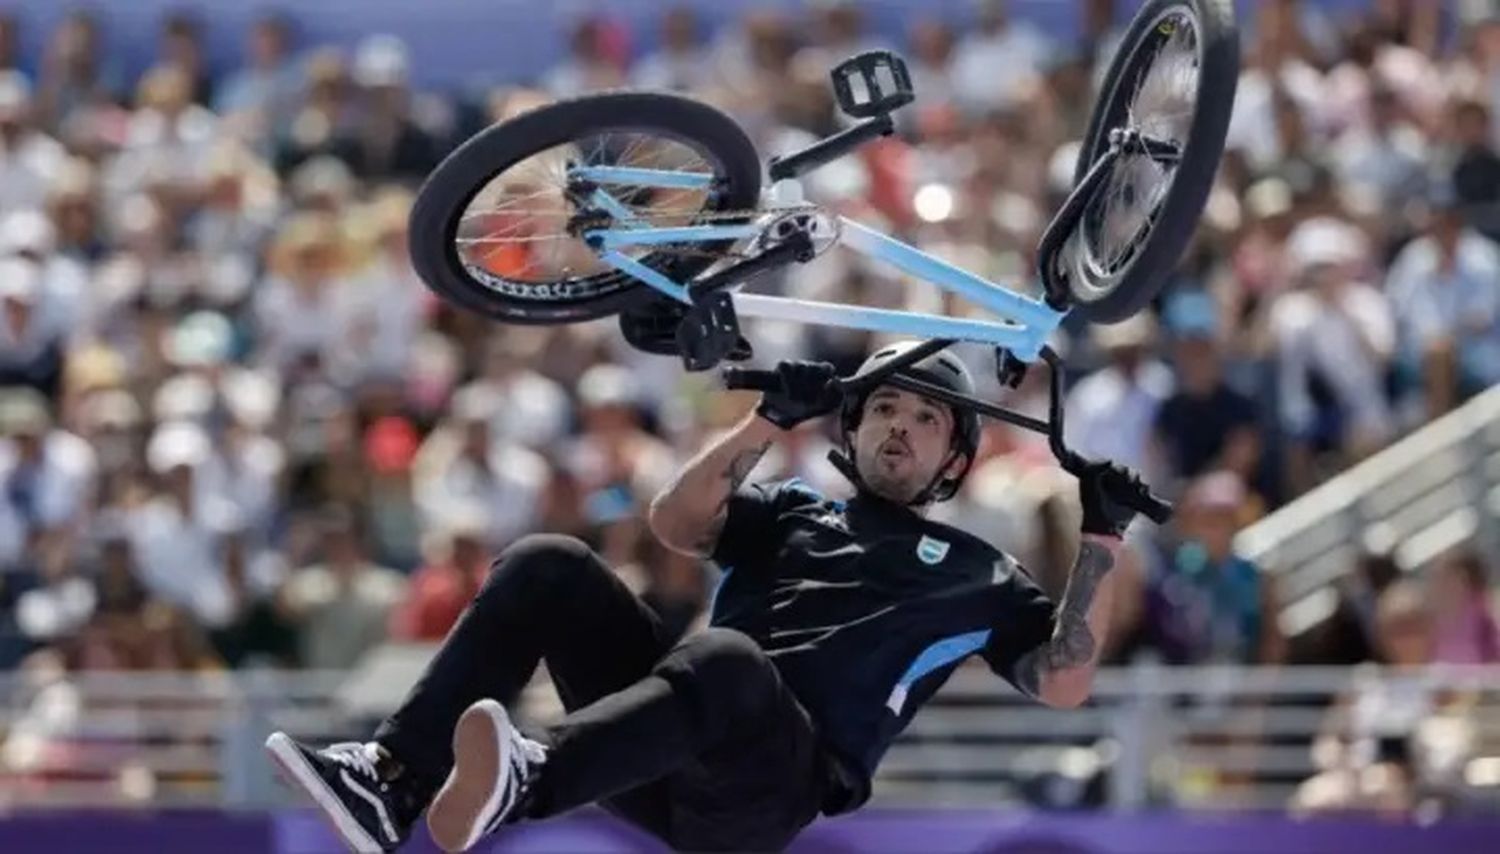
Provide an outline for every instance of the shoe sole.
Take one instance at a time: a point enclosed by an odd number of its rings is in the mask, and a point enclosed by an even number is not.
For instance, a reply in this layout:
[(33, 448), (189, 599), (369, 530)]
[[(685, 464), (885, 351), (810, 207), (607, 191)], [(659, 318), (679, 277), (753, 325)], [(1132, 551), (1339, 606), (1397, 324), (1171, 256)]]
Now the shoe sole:
[(500, 774), (507, 760), (509, 717), (501, 703), (489, 699), (476, 702), (462, 714), (455, 727), (452, 744), (454, 765), (445, 782), (431, 802), (427, 812), (427, 824), (434, 842), (445, 852), (465, 851), (476, 843), (493, 817), (504, 789)]
[(281, 776), (286, 783), (310, 796), (345, 844), (357, 854), (380, 854), (386, 849), (365, 831), (357, 819), (345, 808), (337, 795), (329, 788), (315, 768), (308, 763), (292, 740), (283, 733), (277, 732), (267, 738), (264, 746), (275, 761)]

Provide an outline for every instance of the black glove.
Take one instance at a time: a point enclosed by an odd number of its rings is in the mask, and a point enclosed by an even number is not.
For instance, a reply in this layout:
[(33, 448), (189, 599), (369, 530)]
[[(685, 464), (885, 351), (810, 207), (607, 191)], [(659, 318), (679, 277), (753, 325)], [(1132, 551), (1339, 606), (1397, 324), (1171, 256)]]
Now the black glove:
[(1083, 462), (1075, 473), (1079, 482), (1079, 494), (1082, 507), (1082, 533), (1121, 538), (1138, 512), (1128, 504), (1134, 496), (1146, 494), (1139, 475), (1125, 466), (1107, 461)]
[(835, 382), (837, 375), (835, 367), (828, 362), (784, 361), (777, 365), (776, 373), (780, 375), (782, 386), (781, 392), (766, 392), (756, 410), (757, 414), (784, 430), (790, 430), (800, 423), (832, 412), (842, 403), (842, 394)]

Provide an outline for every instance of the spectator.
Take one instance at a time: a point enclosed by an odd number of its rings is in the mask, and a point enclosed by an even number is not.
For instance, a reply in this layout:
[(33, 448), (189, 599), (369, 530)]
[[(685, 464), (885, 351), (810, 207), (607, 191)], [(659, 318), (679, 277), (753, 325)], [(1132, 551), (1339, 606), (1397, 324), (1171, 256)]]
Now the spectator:
[(0, 14), (0, 72), (20, 71), (20, 25), (14, 14), (6, 12)]
[(321, 49), (307, 59), (304, 75), (306, 81), (297, 104), (286, 125), (276, 136), (272, 145), (272, 161), (278, 174), (289, 174), (303, 163), (322, 156), (334, 157), (349, 166), (359, 157), (349, 136), (354, 122), (353, 90), (344, 56), (334, 49)]
[(1159, 568), (1148, 577), (1143, 641), (1173, 664), (1235, 663), (1240, 664), (1273, 664), (1283, 660), (1284, 643), (1278, 623), (1279, 607), (1269, 577), (1260, 573), (1254, 564), (1234, 552), (1233, 541), (1244, 522), (1247, 494), (1239, 478), (1228, 472), (1215, 472), (1199, 478), (1190, 487), (1176, 512), (1181, 542), (1164, 550)]
[(1376, 620), (1377, 605), (1383, 592), (1400, 577), (1401, 569), (1390, 555), (1368, 551), (1361, 554), (1352, 572), (1338, 582), (1338, 604), (1334, 614), (1299, 643), (1300, 648), (1289, 653), (1289, 660), (1295, 663), (1314, 663), (1351, 665), (1378, 660)]
[(289, 118), (298, 86), (298, 69), (292, 59), (292, 26), (290, 21), (278, 15), (272, 14), (257, 19), (250, 29), (246, 46), (246, 65), (228, 75), (217, 89), (213, 103), (214, 110), (227, 118), (241, 117), (252, 138), (258, 141), (267, 139), (280, 130)]
[(1154, 438), (1166, 464), (1161, 470), (1177, 481), (1193, 480), (1208, 471), (1230, 471), (1248, 483), (1257, 479), (1261, 460), (1260, 426), (1254, 402), (1231, 387), (1224, 379), (1222, 368), (1223, 355), (1217, 338), (1218, 324), (1212, 299), (1204, 292), (1177, 292), (1169, 302), (1168, 325), (1173, 337), (1173, 364), (1178, 382), (1175, 391), (1163, 402), (1154, 422)]
[(65, 345), (61, 328), (47, 316), (40, 271), (35, 263), (22, 257), (0, 258), (0, 335), (0, 386), (27, 386), (53, 400), (59, 395)]
[(171, 12), (164, 17), (159, 35), (158, 60), (161, 65), (178, 69), (188, 81), (191, 100), (201, 106), (213, 103), (213, 82), (206, 66), (200, 22), (191, 14), (184, 12)]
[(1380, 596), (1376, 619), (1377, 645), (1382, 661), (1398, 669), (1392, 677), (1382, 681), (1363, 680), (1355, 691), (1341, 698), (1330, 712), (1313, 752), (1321, 772), (1301, 785), (1293, 799), (1292, 810), (1300, 815), (1376, 811), (1402, 817), (1415, 805), (1420, 759), (1419, 724), (1437, 711), (1433, 694), (1417, 673), (1405, 673), (1432, 662), (1434, 617), (1418, 584), (1403, 580), (1392, 585)]
[(304, 377), (314, 376), (338, 358), (342, 335), (347, 332), (347, 277), (353, 266), (354, 251), (338, 219), (331, 215), (307, 213), (288, 221), (270, 250), (269, 279), (259, 287), (254, 297), (257, 326), (257, 350), (266, 368)]
[(270, 552), (256, 550), (246, 530), (238, 530), (228, 533), (220, 542), (230, 602), (229, 615), (222, 625), (209, 632), (209, 639), (223, 663), (232, 668), (255, 666), (292, 667), (298, 663), (295, 626), (278, 605), (275, 590), (285, 578), (280, 557)]
[(208, 436), (196, 425), (180, 422), (160, 425), (151, 437), (146, 454), (149, 470), (162, 484), (152, 497), (129, 511), (126, 523), (142, 581), (156, 598), (189, 612), (201, 625), (211, 628), (223, 626), (233, 617), (233, 601), (225, 570), (223, 537), (239, 526), (232, 505), (203, 486), (201, 473), (213, 454)]
[(1445, 555), (1432, 570), (1432, 589), (1429, 599), (1433, 611), (1434, 639), (1434, 661), (1455, 664), (1500, 664), (1500, 627), (1497, 623), (1490, 598), (1490, 580), (1485, 562), (1476, 551), (1462, 550)]
[[(136, 90), (136, 109), (127, 125), (124, 147), (105, 175), (108, 192), (115, 200), (149, 188), (154, 183), (164, 183), (173, 193), (186, 193), (190, 185), (202, 179), (216, 144), (218, 119), (204, 107), (192, 101), (192, 79), (177, 66), (162, 66), (151, 70), (143, 77)], [(167, 210), (175, 216), (178, 212), (174, 207)]]
[(581, 433), (568, 450), (568, 463), (578, 476), (585, 491), (585, 501), (618, 500), (630, 507), (641, 507), (664, 486), (672, 475), (676, 459), (671, 449), (644, 428), (640, 387), (628, 371), (614, 364), (600, 364), (589, 369), (578, 381)]
[(449, 419), (427, 438), (413, 463), (414, 495), (425, 529), (439, 529), (450, 516), (459, 513), (482, 513), (485, 532), (483, 540), (490, 548), (499, 549), (533, 529), (538, 500), (547, 478), (547, 464), (541, 457), (517, 444), (494, 436), (493, 425), (503, 400), (489, 389), (469, 386), (454, 394)]
[(953, 82), (959, 103), (970, 115), (980, 115), (1017, 106), (1028, 87), (1036, 85), (1053, 49), (1044, 35), (1028, 24), (1011, 19), (1008, 0), (981, 0), (977, 26), (960, 41), (953, 59)]
[(1277, 370), (1282, 423), (1292, 441), (1287, 474), (1289, 487), (1298, 494), (1311, 486), (1317, 462), (1333, 457), (1329, 465), (1338, 466), (1373, 452), (1393, 435), (1394, 424), (1385, 390), (1386, 375), (1396, 341), (1391, 307), (1381, 291), (1355, 278), (1369, 255), (1363, 236), (1348, 223), (1321, 218), (1303, 223), (1292, 235), (1288, 249), (1289, 271), (1296, 288), (1280, 296), (1271, 307), (1269, 324)]
[(0, 484), (5, 488), (0, 507), (0, 573), (26, 565), (34, 571), (43, 568), (36, 564), (46, 558), (62, 569), (73, 559), (65, 547), (85, 522), (96, 473), (95, 455), (86, 443), (77, 436), (54, 426), (45, 400), (30, 389), (12, 388), (0, 391)]
[(88, 11), (75, 11), (65, 19), (49, 40), (38, 77), (39, 104), (44, 124), (51, 127), (58, 127), (81, 114), (109, 102), (122, 88), (120, 76), (102, 42), (98, 21)]
[(381, 35), (367, 38), (358, 46), (353, 65), (353, 81), (359, 90), (361, 113), (352, 141), (353, 168), (362, 177), (381, 179), (397, 179), (412, 183), (420, 181), (437, 164), (440, 154), (437, 140), (415, 120), (412, 114), (407, 80), (409, 59), (405, 45), (395, 36)]
[(1172, 394), (1173, 380), (1170, 370), (1151, 355), (1157, 334), (1157, 324), (1150, 314), (1143, 313), (1117, 324), (1093, 327), (1093, 343), (1109, 359), (1106, 365), (1078, 382), (1067, 396), (1065, 428), (1068, 445), (1086, 457), (1111, 459), (1149, 475), (1150, 471), (1147, 455), (1151, 432), (1163, 402)]
[(633, 69), (632, 76), (634, 84), (644, 88), (683, 91), (700, 88), (710, 81), (712, 67), (703, 42), (701, 25), (694, 10), (687, 6), (675, 6), (662, 15), (660, 32), (661, 44), (659, 49), (640, 60)]
[(1409, 384), (1416, 385), (1426, 405), (1428, 417), (1437, 417), (1472, 392), (1500, 381), (1500, 349), (1497, 344), (1497, 311), (1500, 307), (1500, 293), (1493, 285), (1500, 277), (1500, 247), (1465, 225), (1455, 197), (1446, 189), (1440, 188), (1433, 195), (1431, 220), (1426, 233), (1409, 244), (1394, 258), (1385, 287), (1398, 322), (1401, 366)]
[(0, 74), (0, 215), (14, 210), (40, 207), (45, 199), (49, 182), (60, 169), (66, 157), (66, 151), (57, 141), (42, 131), (35, 114), (31, 85), (18, 70), (2, 70)]
[(427, 549), (429, 561), (413, 575), (407, 592), (392, 614), (391, 635), (402, 640), (430, 642), (440, 641), (447, 634), (478, 590), (483, 580), (490, 553), (484, 544), (487, 526), (481, 514), (458, 510), (428, 530), (434, 531), (433, 539)]
[(427, 291), (410, 264), (406, 227), (412, 200), (406, 191), (394, 190), (383, 193), (359, 213), (369, 237), (369, 261), (351, 275), (340, 301), (341, 338), (330, 353), (329, 373), (354, 388), (370, 382), (399, 380), (408, 367), (417, 335), (422, 328)]
[(386, 640), (391, 613), (403, 596), (406, 581), (397, 571), (371, 563), (362, 552), (356, 519), (345, 507), (328, 510), (319, 521), (321, 562), (299, 569), (288, 583), (284, 596), (289, 613), (298, 627), (301, 665), (314, 669), (343, 670), (354, 667), (365, 654)]
[(503, 397), (507, 403), (497, 411), (497, 422), (493, 425), (497, 436), (538, 451), (555, 446), (571, 429), (572, 403), (562, 385), (536, 370), (547, 333), (518, 326), (493, 337), (486, 343), (483, 368), (475, 384)]
[[(395, 415), (387, 415), (375, 420), (364, 435), (364, 466), (369, 470), (369, 486), (364, 496), (374, 560), (407, 572), (420, 564), (420, 516), (413, 499), (411, 468), (420, 446), (420, 436), (409, 420)], [(542, 530), (555, 530), (543, 525)]]
[(576, 23), (569, 38), (569, 58), (553, 67), (542, 78), (542, 87), (554, 97), (563, 97), (619, 87), (625, 79), (621, 40), (623, 34), (603, 16), (584, 17)]
[(1398, 94), (1377, 82), (1370, 96), (1371, 112), (1368, 126), (1358, 125), (1351, 128), (1332, 145), (1330, 159), (1341, 181), (1351, 186), (1371, 188), (1377, 192), (1383, 206), (1396, 205), (1423, 192), (1426, 188), (1428, 147), (1425, 137), (1413, 124), (1404, 120)]
[(910, 44), (909, 71), (914, 92), (920, 93), (919, 100), (912, 106), (923, 115), (940, 113), (952, 109), (957, 99), (952, 73), (956, 42), (955, 34), (945, 21), (935, 18), (926, 17), (918, 19), (912, 24), (908, 38)]
[(1469, 225), (1492, 240), (1500, 238), (1500, 155), (1495, 152), (1488, 107), (1481, 101), (1462, 101), (1453, 109), (1453, 120), (1456, 148), (1451, 177), (1455, 195), (1464, 206)]
[(56, 234), (55, 259), (79, 265), (89, 277), (93, 272), (93, 266), (105, 253), (105, 229), (98, 205), (99, 188), (96, 170), (84, 161), (75, 159), (68, 162), (54, 174), (45, 208)]
[(879, 37), (867, 32), (866, 19), (859, 3), (854, 0), (818, 0), (808, 6), (809, 17), (806, 42), (794, 57), (794, 63), (800, 67), (800, 73), (820, 79), (828, 70), (852, 56), (884, 47)]

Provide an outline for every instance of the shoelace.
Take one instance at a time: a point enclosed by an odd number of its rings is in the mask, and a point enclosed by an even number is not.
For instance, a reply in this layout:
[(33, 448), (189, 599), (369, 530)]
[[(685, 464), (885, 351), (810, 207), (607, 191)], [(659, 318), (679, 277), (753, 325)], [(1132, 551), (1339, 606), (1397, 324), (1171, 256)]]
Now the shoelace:
[(330, 760), (351, 769), (371, 779), (378, 779), (373, 753), (365, 744), (357, 742), (346, 742), (330, 745), (323, 753)]
[(533, 776), (536, 770), (547, 761), (547, 748), (539, 742), (523, 737), (513, 725), (510, 729), (510, 741), (517, 749), (510, 752), (508, 758), (510, 769), (509, 782), (500, 807), (485, 829), (487, 834), (508, 820), (514, 820), (511, 814), (517, 803), (525, 798), (534, 782)]

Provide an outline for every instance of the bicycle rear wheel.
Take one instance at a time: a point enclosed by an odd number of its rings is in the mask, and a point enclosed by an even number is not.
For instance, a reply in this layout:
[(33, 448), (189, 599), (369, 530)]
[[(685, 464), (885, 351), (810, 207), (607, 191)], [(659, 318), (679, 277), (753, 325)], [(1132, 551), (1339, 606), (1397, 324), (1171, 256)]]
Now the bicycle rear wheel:
[[(527, 324), (564, 324), (608, 316), (656, 293), (647, 286), (603, 262), (582, 238), (579, 214), (590, 208), (590, 189), (568, 179), (574, 166), (607, 166), (711, 175), (703, 187), (663, 188), (613, 181), (600, 185), (636, 223), (660, 227), (747, 221), (758, 203), (762, 167), (753, 144), (734, 120), (706, 104), (673, 94), (617, 91), (552, 103), (482, 131), (451, 154), (429, 176), (418, 194), (410, 219), (411, 256), (416, 271), (432, 290), (454, 303), (499, 321)], [(679, 282), (691, 279), (732, 249), (732, 240), (625, 249), (632, 258)]]
[(1148, 0), (1132, 21), (1109, 68), (1087, 130), (1074, 177), (1077, 184), (1109, 149), (1112, 130), (1132, 129), (1155, 141), (1170, 143), (1178, 153), (1174, 164), (1139, 150), (1125, 151), (1115, 162), (1101, 189), (1094, 194), (1058, 259), (1074, 310), (1090, 322), (1115, 323), (1136, 313), (1153, 299), (1195, 232), (1222, 155), (1239, 75), (1239, 51), (1232, 0)]

